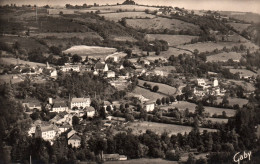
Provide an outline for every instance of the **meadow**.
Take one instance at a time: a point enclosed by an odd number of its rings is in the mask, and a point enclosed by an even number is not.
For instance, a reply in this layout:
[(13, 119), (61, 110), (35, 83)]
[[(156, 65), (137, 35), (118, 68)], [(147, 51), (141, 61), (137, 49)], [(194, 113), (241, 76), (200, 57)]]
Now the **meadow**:
[[(133, 130), (133, 134), (135, 134), (137, 135), (145, 133), (148, 129), (158, 134), (162, 134), (162, 133), (166, 132), (170, 135), (169, 136), (173, 135), (177, 135), (178, 133), (185, 134), (185, 132), (188, 133), (192, 130), (192, 127), (188, 126), (178, 125), (169, 124), (150, 122), (145, 121), (141, 122), (137, 122), (129, 123), (127, 127), (125, 128), (130, 128)], [(216, 131), (216, 129), (200, 128), (200, 132), (203, 132), (203, 130), (212, 131), (210, 132)]]
[[(191, 112), (194, 113), (195, 111), (195, 107), (197, 106), (196, 104), (184, 101), (180, 101), (169, 105), (170, 106), (161, 106), (160, 109), (168, 110), (170, 108), (175, 108), (175, 107), (179, 109), (180, 110), (186, 110), (186, 108), (188, 108), (190, 113)], [(205, 112), (209, 113), (210, 115), (211, 116), (215, 114), (220, 115), (222, 115), (222, 112), (225, 111), (228, 117), (232, 117), (234, 116), (236, 111), (232, 109), (221, 108), (211, 107), (204, 106), (205, 110)]]
[(196, 25), (179, 20), (175, 19), (171, 19), (159, 17), (151, 19), (126, 19), (127, 25), (134, 27), (132, 28), (141, 29), (153, 29), (158, 30), (169, 29), (178, 31), (183, 30), (190, 30), (198, 32), (199, 31), (199, 27)]
[(207, 57), (207, 62), (225, 62), (229, 60), (230, 59), (232, 59), (234, 61), (239, 61), (241, 59), (242, 55), (241, 53), (233, 52), (228, 52), (230, 53), (224, 52), (222, 53), (216, 54), (208, 56)]
[(226, 23), (230, 25), (231, 25), (234, 29), (240, 32), (242, 32), (242, 31), (247, 29), (251, 24), (242, 23), (238, 23), (230, 22), (231, 23)]
[(64, 32), (58, 33), (53, 32), (49, 32), (47, 33), (33, 33), (29, 36), (40, 38), (53, 37), (60, 39), (67, 38), (73, 38), (76, 37), (74, 38), (85, 39), (83, 38), (95, 39), (93, 38), (103, 40), (103, 38), (95, 32), (86, 32), (82, 33), (80, 32), (68, 33)]
[(117, 22), (123, 18), (153, 18), (156, 16), (149, 14), (144, 13), (146, 12), (116, 12), (118, 13), (113, 13), (97, 14), (100, 16), (104, 16), (105, 18), (105, 19)]
[(156, 101), (159, 97), (160, 99), (166, 95), (164, 95), (159, 93), (151, 92), (150, 90), (142, 88), (143, 87), (136, 86), (136, 88), (131, 92), (138, 95), (141, 95), (146, 98), (152, 101)]
[(151, 11), (159, 10), (159, 8), (155, 7), (146, 6), (132, 5), (113, 5), (115, 6), (109, 5), (111, 6), (102, 6), (92, 7), (89, 9), (95, 10), (99, 10), (103, 12), (104, 11), (111, 11), (116, 12), (120, 10), (123, 11), (145, 11), (147, 9)]
[[(138, 85), (143, 87), (143, 85), (146, 81), (146, 83), (151, 85), (152, 87), (156, 85), (159, 87), (159, 90), (156, 92), (161, 93), (167, 95), (172, 95), (176, 93), (176, 88), (170, 86), (165, 84), (152, 82), (142, 80), (138, 80)], [(153, 91), (152, 93), (154, 93)]]
[[(228, 98), (229, 104), (229, 105), (234, 106), (232, 105), (238, 104), (241, 108), (244, 104), (245, 106), (248, 102), (248, 100), (246, 99), (238, 98), (234, 98), (230, 97)], [(222, 102), (222, 98), (218, 98), (216, 101), (217, 103), (221, 103)]]
[(197, 36), (181, 35), (176, 35), (160, 34), (148, 34), (144, 37), (149, 41), (152, 41), (156, 39), (159, 40), (164, 40), (168, 42), (169, 46), (173, 46), (180, 45), (186, 43), (190, 43), (191, 40), (195, 38), (197, 38)]
[(252, 76), (256, 77), (257, 75), (257, 74), (249, 70), (245, 69), (230, 69), (230, 72), (234, 74), (237, 73), (238, 73), (242, 76)]
[(191, 55), (193, 54), (189, 51), (183, 50), (176, 48), (172, 47), (168, 47), (170, 48), (166, 51), (161, 51), (160, 56), (162, 56), (168, 59), (171, 55), (174, 55), (176, 57), (181, 54), (184, 54), (185, 53), (189, 55)]
[(0, 62), (0, 64), (12, 65), (10, 64), (16, 65), (18, 62), (18, 64), (29, 65), (30, 67), (34, 67), (41, 66), (41, 67), (45, 66), (45, 64), (33, 62), (25, 61), (20, 59), (12, 58), (5, 58), (1, 57)]

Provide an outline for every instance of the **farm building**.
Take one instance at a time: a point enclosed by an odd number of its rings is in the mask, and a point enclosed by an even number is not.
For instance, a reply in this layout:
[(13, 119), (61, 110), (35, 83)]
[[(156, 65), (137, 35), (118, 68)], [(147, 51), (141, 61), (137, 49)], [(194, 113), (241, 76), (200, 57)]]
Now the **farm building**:
[(81, 107), (86, 108), (84, 107), (89, 107), (91, 102), (90, 98), (72, 98), (71, 103), (71, 109), (74, 107), (79, 107), (77, 108)]

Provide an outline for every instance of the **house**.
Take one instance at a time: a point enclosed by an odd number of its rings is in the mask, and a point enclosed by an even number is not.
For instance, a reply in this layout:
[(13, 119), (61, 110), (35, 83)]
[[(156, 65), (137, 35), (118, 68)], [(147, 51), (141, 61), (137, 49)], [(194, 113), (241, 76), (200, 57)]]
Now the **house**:
[(68, 139), (73, 135), (77, 133), (75, 130), (70, 130), (72, 131), (68, 132), (67, 137)]
[(204, 87), (206, 84), (205, 80), (203, 79), (197, 79), (197, 85), (200, 86)]
[(91, 98), (72, 98), (70, 108), (71, 106), (71, 110), (73, 107), (76, 107), (80, 108), (83, 107), (81, 108), (90, 107), (91, 100), (89, 99)]
[(213, 87), (217, 87), (218, 85), (218, 81), (215, 77), (213, 83)]
[(107, 71), (106, 73), (106, 77), (109, 78), (114, 78), (115, 76), (115, 72), (113, 71)]
[(108, 67), (108, 65), (106, 64), (100, 63), (102, 62), (97, 62), (94, 67), (94, 70), (100, 72), (105, 72), (109, 70)]
[(63, 124), (65, 125), (62, 125), (58, 127), (60, 131), (60, 133), (66, 132), (68, 130), (72, 128), (72, 126), (68, 124)]
[(78, 65), (64, 65), (66, 66), (61, 66), (61, 71), (66, 72), (72, 71), (76, 72), (80, 72), (80, 66)]
[(115, 154), (103, 154), (102, 157), (103, 160), (106, 161), (116, 161), (123, 160), (127, 160), (127, 157), (123, 155)]
[(52, 141), (56, 136), (59, 132), (59, 130), (56, 125), (52, 125), (52, 124), (50, 125), (38, 125), (36, 128), (35, 133), (35, 137), (40, 137), (47, 141)]
[(81, 144), (81, 139), (77, 134), (73, 134), (68, 140), (68, 145), (70, 145), (74, 148), (79, 148)]
[(201, 87), (195, 87), (193, 93), (197, 96), (201, 96), (199, 97), (205, 96), (206, 92), (207, 91), (203, 91), (205, 90)]
[(144, 103), (144, 107), (146, 107), (144, 109), (148, 112), (153, 111), (155, 108), (155, 103), (151, 101), (148, 101)]
[(58, 103), (54, 103), (53, 107), (51, 112), (57, 112), (58, 113), (68, 111), (68, 105), (67, 107), (66, 103), (62, 102), (56, 102)]
[[(109, 101), (104, 101), (104, 105), (103, 106), (104, 108), (107, 109), (108, 106), (110, 106), (111, 110), (113, 110), (113, 107), (112, 104)], [(108, 111), (106, 110), (106, 111)]]
[(95, 109), (94, 108), (90, 106), (91, 107), (87, 107), (86, 106), (85, 111), (87, 115), (87, 117), (94, 117), (95, 113)]
[(41, 105), (39, 101), (35, 99), (30, 99), (26, 100), (22, 103), (23, 107), (28, 108), (31, 110), (37, 110), (41, 111), (42, 109)]

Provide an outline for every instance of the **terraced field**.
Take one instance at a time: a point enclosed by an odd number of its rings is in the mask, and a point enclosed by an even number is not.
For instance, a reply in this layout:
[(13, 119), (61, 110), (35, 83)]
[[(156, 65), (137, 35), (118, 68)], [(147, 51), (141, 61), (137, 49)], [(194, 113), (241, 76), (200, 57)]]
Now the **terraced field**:
[(213, 55), (207, 56), (207, 62), (225, 62), (229, 60), (230, 59), (232, 59), (234, 61), (240, 61), (240, 60), (242, 56), (242, 55), (243, 54), (234, 52), (230, 52), (228, 53), (225, 52), (221, 53)]

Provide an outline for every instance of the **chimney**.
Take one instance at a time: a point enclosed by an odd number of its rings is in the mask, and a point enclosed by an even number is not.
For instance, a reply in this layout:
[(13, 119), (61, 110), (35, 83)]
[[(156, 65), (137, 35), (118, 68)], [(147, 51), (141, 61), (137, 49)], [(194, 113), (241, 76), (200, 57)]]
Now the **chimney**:
[(52, 98), (49, 98), (49, 104), (53, 104)]

